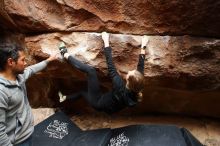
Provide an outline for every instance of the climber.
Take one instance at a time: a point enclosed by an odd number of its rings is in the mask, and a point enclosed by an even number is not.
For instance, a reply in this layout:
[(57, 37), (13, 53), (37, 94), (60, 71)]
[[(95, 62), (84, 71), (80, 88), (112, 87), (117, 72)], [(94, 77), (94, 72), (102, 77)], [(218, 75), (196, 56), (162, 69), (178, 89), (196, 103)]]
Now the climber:
[(103, 31), (102, 35), (102, 39), (104, 43), (104, 52), (107, 64), (109, 74), (112, 80), (113, 85), (112, 90), (104, 94), (101, 94), (100, 86), (95, 68), (83, 63), (76, 59), (68, 53), (64, 43), (60, 47), (60, 52), (63, 57), (68, 60), (69, 63), (81, 71), (87, 74), (88, 88), (87, 90), (80, 91), (71, 95), (64, 95), (60, 92), (58, 92), (59, 97), (61, 102), (68, 100), (75, 100), (82, 96), (98, 111), (103, 111), (110, 114), (118, 111), (128, 106), (133, 106), (142, 100), (142, 93), (144, 86), (144, 70), (145, 50), (148, 43), (148, 36), (142, 36), (142, 41), (138, 64), (136, 69), (128, 72), (126, 76), (125, 83), (122, 78), (117, 71), (113, 62), (112, 57), (112, 49), (109, 45), (109, 34)]

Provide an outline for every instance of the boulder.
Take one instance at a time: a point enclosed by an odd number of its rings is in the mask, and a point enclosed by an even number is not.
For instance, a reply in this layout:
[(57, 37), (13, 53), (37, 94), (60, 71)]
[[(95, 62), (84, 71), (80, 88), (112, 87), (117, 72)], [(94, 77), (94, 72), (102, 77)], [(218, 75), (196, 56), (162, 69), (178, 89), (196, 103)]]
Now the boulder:
[(0, 18), (6, 20), (8, 25), (3, 25), (11, 29), (18, 30), (24, 33), (33, 33), (56, 32), (64, 31), (69, 32), (81, 31), (86, 32), (99, 32), (105, 30), (116, 33), (138, 34), (165, 35), (189, 35), (204, 36), (219, 37), (220, 35), (220, 13), (219, 14), (220, 4), (218, 0), (207, 1), (201, 0), (187, 1), (173, 0), (169, 1), (153, 0), (117, 0), (113, 1), (109, 0), (100, 1), (94, 0), (48, 0), (1, 0)]
[[(218, 109), (220, 99), (218, 98), (220, 93), (219, 73), (220, 71), (219, 67), (220, 52), (219, 54), (220, 40), (211, 38), (202, 38), (186, 36), (173, 37), (169, 36), (149, 36), (150, 40), (147, 51), (145, 66), (145, 78), (144, 101), (134, 108), (130, 108), (128, 112), (138, 112), (143, 113), (148, 112), (152, 112), (195, 115), (200, 116), (220, 117), (220, 112)], [(99, 33), (52, 33), (48, 34), (26, 37), (25, 42), (28, 49), (29, 56), (31, 63), (35, 63), (45, 59), (48, 54), (53, 54), (58, 52), (58, 46), (61, 42), (65, 42), (70, 54), (87, 64), (94, 66), (97, 71), (103, 91), (108, 91), (111, 87), (111, 82), (107, 72), (105, 60), (103, 53), (103, 44)], [(44, 105), (50, 106), (59, 105), (57, 93), (59, 90), (66, 94), (70, 94), (86, 87), (86, 78), (85, 74), (79, 71), (70, 65), (64, 60), (60, 60), (49, 64), (48, 68), (44, 71), (30, 79), (28, 83), (29, 94), (32, 100), (32, 104), (37, 106)], [(113, 59), (118, 70), (121, 75), (125, 76), (128, 71), (136, 68), (141, 41), (141, 36), (133, 35), (111, 34), (110, 43), (113, 49)], [(86, 103), (83, 99), (74, 103), (65, 103), (62, 105), (69, 104), (70, 109), (86, 109), (91, 106), (81, 106)]]

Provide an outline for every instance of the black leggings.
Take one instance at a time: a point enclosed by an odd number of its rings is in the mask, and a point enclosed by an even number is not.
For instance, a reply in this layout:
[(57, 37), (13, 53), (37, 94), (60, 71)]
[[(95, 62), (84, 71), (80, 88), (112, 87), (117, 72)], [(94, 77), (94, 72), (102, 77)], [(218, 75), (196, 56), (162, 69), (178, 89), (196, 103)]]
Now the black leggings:
[(87, 91), (80, 91), (71, 95), (68, 95), (66, 99), (75, 100), (82, 96), (95, 108), (99, 109), (100, 108), (99, 101), (100, 97), (101, 99), (101, 93), (100, 86), (97, 75), (95, 68), (86, 64), (83, 63), (76, 59), (72, 56), (69, 56), (68, 58), (68, 62), (73, 66), (75, 67), (81, 71), (87, 74), (88, 87)]

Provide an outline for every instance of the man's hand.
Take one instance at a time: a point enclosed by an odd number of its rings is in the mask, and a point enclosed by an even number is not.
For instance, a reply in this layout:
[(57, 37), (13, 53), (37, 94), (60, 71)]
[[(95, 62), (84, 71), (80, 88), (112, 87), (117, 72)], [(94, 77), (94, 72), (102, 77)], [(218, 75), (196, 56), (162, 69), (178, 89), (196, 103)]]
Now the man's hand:
[(59, 58), (59, 53), (54, 54), (50, 55), (50, 57), (46, 59), (48, 62), (55, 61), (53, 60), (58, 60)]
[(102, 39), (104, 43), (104, 47), (109, 47), (109, 33), (105, 32), (102, 32)]

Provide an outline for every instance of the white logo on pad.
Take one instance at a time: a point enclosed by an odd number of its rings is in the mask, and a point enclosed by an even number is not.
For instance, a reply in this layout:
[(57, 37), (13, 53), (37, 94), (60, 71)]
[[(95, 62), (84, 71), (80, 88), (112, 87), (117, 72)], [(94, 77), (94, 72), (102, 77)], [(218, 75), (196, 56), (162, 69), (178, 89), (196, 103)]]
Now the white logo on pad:
[(54, 138), (61, 139), (67, 135), (68, 135), (68, 129), (67, 127), (68, 123), (61, 122), (57, 120), (54, 120), (54, 121), (50, 123), (47, 127), (47, 128), (44, 132), (49, 134), (49, 137)]
[(110, 144), (107, 145), (109, 146), (128, 146), (129, 140), (129, 138), (124, 135), (124, 131), (123, 133), (119, 135), (116, 137), (110, 139)]

